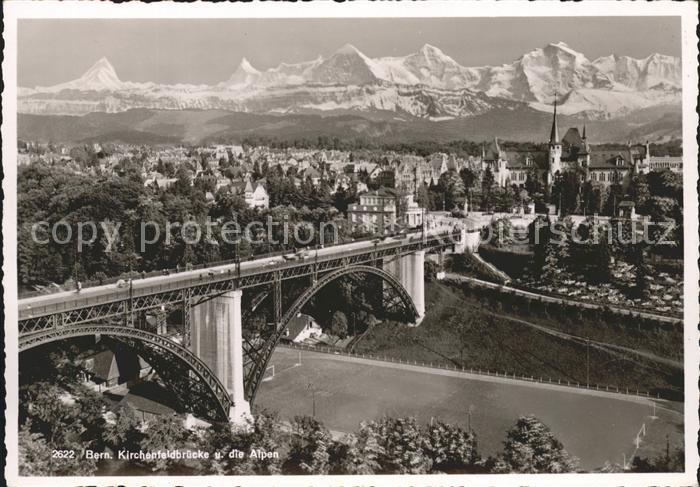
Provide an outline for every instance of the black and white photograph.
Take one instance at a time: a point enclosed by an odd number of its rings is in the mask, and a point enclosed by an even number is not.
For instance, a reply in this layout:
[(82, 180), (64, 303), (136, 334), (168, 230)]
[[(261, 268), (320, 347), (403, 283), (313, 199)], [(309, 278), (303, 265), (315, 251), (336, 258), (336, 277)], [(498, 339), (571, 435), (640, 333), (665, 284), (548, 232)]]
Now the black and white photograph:
[(698, 376), (697, 3), (594, 2), (599, 6), (548, 2), (437, 2), (410, 4), (188, 5), (8, 1), (6, 5), (3, 111), (3, 256), (5, 320), (7, 485), (411, 485), (697, 485)]

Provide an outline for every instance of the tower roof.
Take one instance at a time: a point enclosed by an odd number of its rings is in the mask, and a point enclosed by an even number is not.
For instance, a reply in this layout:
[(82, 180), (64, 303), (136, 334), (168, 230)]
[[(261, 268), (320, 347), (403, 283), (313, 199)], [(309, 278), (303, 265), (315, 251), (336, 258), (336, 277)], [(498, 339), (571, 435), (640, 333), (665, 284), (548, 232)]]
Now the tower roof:
[(556, 96), (555, 94), (554, 104), (554, 108), (552, 126), (550, 134), (550, 138), (549, 143), (552, 144), (559, 144), (559, 135), (556, 118), (556, 109), (557, 105)]
[(486, 151), (485, 156), (486, 160), (493, 160), (498, 161), (501, 157), (502, 151), (498, 142), (498, 138), (494, 136), (494, 140), (491, 143)]

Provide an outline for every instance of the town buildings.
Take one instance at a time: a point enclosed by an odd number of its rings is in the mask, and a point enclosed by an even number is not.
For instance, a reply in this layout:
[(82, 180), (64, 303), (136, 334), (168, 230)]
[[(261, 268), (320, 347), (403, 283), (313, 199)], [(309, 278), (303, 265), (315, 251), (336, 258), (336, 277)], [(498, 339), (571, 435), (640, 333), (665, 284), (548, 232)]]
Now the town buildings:
[(581, 170), (583, 181), (591, 181), (606, 186), (613, 184), (624, 184), (633, 173), (645, 174), (651, 171), (669, 169), (675, 172), (682, 172), (682, 157), (652, 157), (648, 140), (644, 145), (628, 143), (616, 149), (603, 149), (593, 148), (587, 137), (585, 124), (581, 132), (575, 127), (569, 128), (562, 139), (559, 135), (555, 100), (552, 122), (547, 150), (533, 151), (503, 151), (496, 137), (488, 148), (483, 147), (481, 156), (482, 170), (490, 169), (497, 184), (503, 187), (514, 185), (523, 187), (529, 177), (536, 177), (545, 184), (551, 186), (564, 171)]
[(369, 232), (383, 234), (388, 230), (396, 226), (397, 220), (396, 192), (390, 189), (384, 188), (378, 190), (372, 191), (363, 194), (359, 196), (359, 203), (355, 204), (351, 204), (348, 208), (348, 218), (353, 227), (360, 227)]

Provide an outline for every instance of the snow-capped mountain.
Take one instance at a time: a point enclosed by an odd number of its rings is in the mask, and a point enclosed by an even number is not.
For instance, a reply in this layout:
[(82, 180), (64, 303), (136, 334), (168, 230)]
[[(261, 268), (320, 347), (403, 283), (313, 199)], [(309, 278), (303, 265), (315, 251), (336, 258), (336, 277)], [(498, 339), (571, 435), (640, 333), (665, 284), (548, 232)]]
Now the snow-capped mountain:
[(83, 114), (92, 111), (122, 111), (131, 108), (179, 109), (192, 108), (204, 109), (217, 108), (249, 112), (290, 113), (305, 111), (354, 110), (389, 110), (435, 120), (481, 114), (495, 108), (515, 109), (525, 103), (538, 110), (549, 111), (556, 95), (563, 114), (581, 114), (590, 118), (607, 119), (621, 116), (641, 108), (680, 103), (681, 67), (679, 58), (657, 54), (641, 59), (612, 55), (591, 61), (561, 41), (528, 52), (511, 63), (499, 66), (464, 67), (435, 46), (426, 44), (417, 52), (401, 57), (370, 58), (348, 43), (326, 59), (319, 57), (312, 61), (294, 64), (281, 63), (278, 67), (259, 71), (244, 57), (228, 80), (214, 85), (169, 85), (121, 81), (107, 59), (102, 58), (78, 79), (50, 87), (20, 88), (18, 96), (18, 110), (24, 113), (51, 114)]
[(260, 78), (261, 72), (254, 68), (246, 58), (244, 57), (237, 68), (229, 79), (221, 85), (227, 87), (248, 86), (253, 84)]
[(61, 84), (46, 88), (37, 87), (35, 91), (59, 92), (63, 90), (94, 91), (118, 91), (127, 87), (118, 77), (115, 70), (109, 61), (103, 56), (86, 72), (78, 79)]

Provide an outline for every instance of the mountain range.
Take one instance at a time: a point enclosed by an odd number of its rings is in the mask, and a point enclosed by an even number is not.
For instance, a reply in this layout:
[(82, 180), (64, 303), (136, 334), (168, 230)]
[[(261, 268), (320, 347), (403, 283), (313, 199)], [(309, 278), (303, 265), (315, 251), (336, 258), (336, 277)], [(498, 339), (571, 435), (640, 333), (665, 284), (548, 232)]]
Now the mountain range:
[[(45, 115), (83, 115), (93, 112), (117, 113), (135, 109), (166, 110), (222, 110), (254, 114), (281, 115), (319, 114), (325, 116), (359, 115), (371, 118), (392, 113), (397, 120), (418, 120), (440, 122), (499, 114), (503, 117), (517, 117), (532, 110), (551, 114), (551, 104), (557, 97), (559, 113), (583, 120), (631, 120), (639, 110), (659, 109), (659, 120), (666, 120), (680, 114), (681, 90), (681, 63), (679, 58), (658, 54), (639, 59), (614, 54), (590, 60), (561, 41), (528, 52), (511, 63), (498, 66), (464, 67), (437, 47), (427, 44), (414, 53), (401, 57), (370, 58), (350, 44), (346, 44), (327, 58), (319, 57), (311, 61), (293, 64), (282, 63), (274, 69), (258, 70), (244, 57), (228, 79), (212, 85), (170, 84), (122, 81), (107, 58), (100, 59), (80, 78), (49, 87), (19, 88), (18, 111), (22, 114)], [(666, 130), (663, 137), (674, 136)]]

